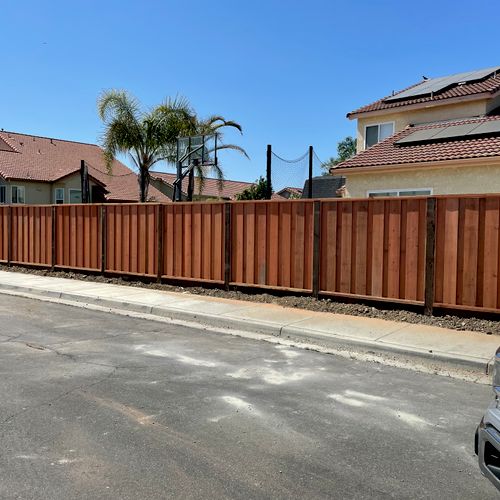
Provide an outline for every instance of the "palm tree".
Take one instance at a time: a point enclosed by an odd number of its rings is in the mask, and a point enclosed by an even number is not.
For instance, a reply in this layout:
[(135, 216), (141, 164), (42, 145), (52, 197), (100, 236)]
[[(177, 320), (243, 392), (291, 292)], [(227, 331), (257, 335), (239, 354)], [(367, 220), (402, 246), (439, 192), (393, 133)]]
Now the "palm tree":
[(128, 154), (139, 172), (140, 201), (146, 203), (150, 179), (149, 171), (153, 165), (160, 161), (169, 160), (174, 153), (176, 140), (179, 134), (190, 130), (193, 120), (193, 113), (187, 100), (183, 98), (168, 99), (161, 105), (149, 111), (142, 111), (135, 97), (124, 91), (116, 90), (110, 90), (102, 93), (98, 100), (98, 113), (104, 123), (105, 128), (102, 138), (102, 146), (104, 150), (104, 157), (108, 170), (111, 171), (113, 162), (117, 154)]

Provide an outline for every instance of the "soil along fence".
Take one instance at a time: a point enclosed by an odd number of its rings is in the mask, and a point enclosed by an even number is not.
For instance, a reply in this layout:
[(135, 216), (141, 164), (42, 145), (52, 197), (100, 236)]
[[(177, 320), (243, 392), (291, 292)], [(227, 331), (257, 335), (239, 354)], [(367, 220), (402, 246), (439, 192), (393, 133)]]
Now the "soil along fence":
[(436, 307), (456, 308), (500, 312), (500, 195), (469, 195), (459, 196), (362, 199), (304, 200), (158, 204), (0, 206), (0, 262), (54, 268), (142, 276), (167, 280), (177, 280), (295, 291), (305, 293), (379, 300), (424, 306), (429, 313)]

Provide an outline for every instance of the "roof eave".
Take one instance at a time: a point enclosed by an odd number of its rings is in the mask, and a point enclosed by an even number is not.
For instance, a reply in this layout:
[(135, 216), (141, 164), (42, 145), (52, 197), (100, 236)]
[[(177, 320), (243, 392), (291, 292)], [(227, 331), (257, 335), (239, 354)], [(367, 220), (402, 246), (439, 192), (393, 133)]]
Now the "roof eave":
[(402, 163), (364, 166), (337, 168), (330, 170), (330, 174), (344, 174), (363, 173), (375, 171), (379, 172), (385, 170), (390, 171), (405, 170), (417, 168), (431, 168), (454, 167), (474, 165), (480, 166), (494, 163), (496, 164), (500, 164), (500, 152), (499, 154), (490, 156), (437, 161), (421, 162)]

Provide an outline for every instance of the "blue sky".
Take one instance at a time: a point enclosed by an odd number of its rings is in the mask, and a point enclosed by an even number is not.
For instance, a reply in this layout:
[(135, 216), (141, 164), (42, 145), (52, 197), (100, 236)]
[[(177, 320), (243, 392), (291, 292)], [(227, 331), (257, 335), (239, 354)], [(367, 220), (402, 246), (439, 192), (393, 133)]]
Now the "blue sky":
[(222, 163), (227, 178), (253, 180), (265, 171), (266, 146), (269, 142), (281, 157), (297, 158), (312, 144), (322, 160), (335, 155), (337, 141), (355, 132), (355, 124), (345, 118), (347, 112), (417, 81), (424, 75), (433, 77), (500, 64), (500, 45), (497, 32), (498, 5), (496, 0), (440, 0), (412, 2), (362, 0), (354, 1), (316, 0), (302, 1), (254, 0), (250, 1), (148, 0), (139, 1), (51, 0), (47, 2), (2, 0), (2, 37), (0, 85), (0, 129), (96, 143), (103, 128), (96, 114), (96, 97), (104, 89), (115, 88), (126, 89), (138, 97), (145, 106), (157, 104), (166, 96), (185, 95), (200, 115), (221, 114), (242, 123), (245, 135), (228, 134), (226, 139), (245, 147), (251, 158), (250, 162), (232, 151), (223, 154)]

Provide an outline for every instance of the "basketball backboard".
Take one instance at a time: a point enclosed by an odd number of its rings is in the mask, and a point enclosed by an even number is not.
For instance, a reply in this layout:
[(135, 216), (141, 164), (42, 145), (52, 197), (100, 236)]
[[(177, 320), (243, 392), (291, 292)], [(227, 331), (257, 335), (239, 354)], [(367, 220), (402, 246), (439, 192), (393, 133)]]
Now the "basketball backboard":
[(181, 163), (183, 168), (188, 167), (196, 163), (200, 165), (212, 166), (217, 165), (217, 138), (216, 134), (208, 134), (206, 135), (200, 135), (185, 137), (181, 137), (177, 139), (177, 162)]

